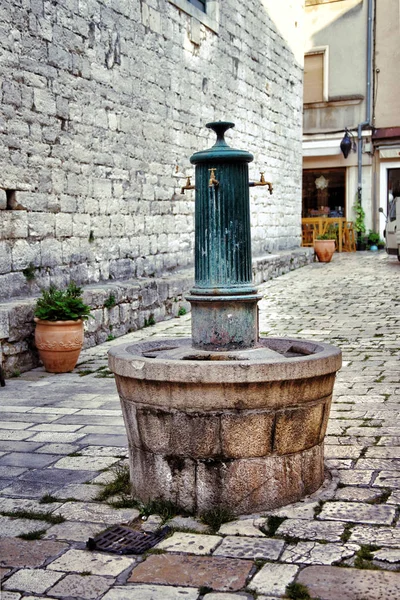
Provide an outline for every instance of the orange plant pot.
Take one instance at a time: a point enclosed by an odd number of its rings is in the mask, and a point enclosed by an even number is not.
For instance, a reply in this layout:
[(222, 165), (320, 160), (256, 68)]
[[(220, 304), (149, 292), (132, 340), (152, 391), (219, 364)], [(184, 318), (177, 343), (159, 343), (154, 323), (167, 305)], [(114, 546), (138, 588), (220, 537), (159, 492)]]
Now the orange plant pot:
[(336, 240), (314, 240), (314, 249), (320, 262), (330, 262), (335, 251), (336, 247)]
[(83, 327), (84, 325), (82, 320), (52, 321), (46, 321), (35, 318), (36, 327), (35, 332), (35, 343), (46, 371), (53, 373), (63, 373), (72, 371), (78, 360), (83, 343), (84, 336)]

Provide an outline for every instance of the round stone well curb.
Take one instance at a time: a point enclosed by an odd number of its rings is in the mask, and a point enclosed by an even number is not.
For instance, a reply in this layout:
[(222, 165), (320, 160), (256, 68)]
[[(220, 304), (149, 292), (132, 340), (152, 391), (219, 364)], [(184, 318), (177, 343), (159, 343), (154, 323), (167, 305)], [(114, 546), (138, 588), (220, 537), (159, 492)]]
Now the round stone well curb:
[(294, 339), (262, 338), (256, 349), (226, 352), (210, 352), (192, 349), (190, 339), (157, 339), (143, 342), (113, 347), (109, 352), (109, 367), (115, 374), (128, 436), (132, 486), (135, 497), (144, 502), (158, 498), (168, 500), (191, 512), (200, 513), (218, 507), (226, 507), (236, 514), (246, 514), (279, 507), (294, 502), (316, 491), (324, 483), (323, 446), (336, 371), (342, 366), (340, 349), (326, 344)]

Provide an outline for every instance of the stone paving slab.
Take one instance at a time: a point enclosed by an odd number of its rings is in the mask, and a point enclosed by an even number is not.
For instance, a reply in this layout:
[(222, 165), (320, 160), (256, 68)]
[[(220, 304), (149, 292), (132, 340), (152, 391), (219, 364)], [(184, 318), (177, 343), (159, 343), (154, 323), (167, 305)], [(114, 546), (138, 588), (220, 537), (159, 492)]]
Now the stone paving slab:
[(73, 502), (67, 502), (58, 511), (61, 516), (68, 520), (88, 522), (95, 522), (111, 524), (119, 524), (134, 520), (139, 516), (139, 511), (135, 509), (115, 509), (105, 504), (95, 503)]
[(254, 519), (243, 519), (224, 524), (219, 528), (218, 533), (222, 535), (236, 535), (256, 537), (265, 537), (265, 535), (258, 527), (254, 525)]
[(301, 542), (294, 545), (288, 545), (280, 558), (282, 562), (290, 563), (316, 565), (329, 565), (340, 562), (345, 559), (352, 558), (361, 547), (357, 544), (348, 543), (344, 544), (335, 543), (323, 544), (316, 542)]
[(37, 481), (33, 481), (11, 480), (1, 491), (2, 495), (14, 498), (25, 498), (30, 499), (32, 498), (39, 499), (48, 494), (53, 494), (60, 486), (60, 482), (54, 482), (42, 483)]
[(258, 594), (275, 595), (283, 595), (285, 592), (286, 586), (293, 581), (299, 569), (294, 565), (289, 565), (273, 563), (266, 563), (254, 577), (248, 586), (250, 590), (257, 592)]
[(235, 591), (243, 588), (253, 565), (252, 561), (218, 557), (196, 556), (186, 556), (167, 554), (165, 555), (150, 555), (146, 560), (135, 567), (128, 581), (140, 583), (151, 583), (189, 587), (207, 586), (217, 591)]
[(221, 544), (214, 550), (213, 555), (218, 556), (232, 557), (244, 559), (253, 559), (278, 560), (279, 557), (285, 545), (284, 541), (276, 539), (260, 538), (252, 538), (237, 536), (228, 536), (223, 539)]
[(381, 497), (382, 490), (371, 488), (361, 488), (353, 486), (349, 486), (344, 488), (337, 490), (335, 497), (338, 500), (361, 502), (373, 501)]
[[(188, 530), (194, 530), (199, 533), (204, 533), (208, 532), (209, 528), (206, 524), (199, 522), (199, 520), (191, 517), (176, 516), (168, 522), (168, 526), (173, 529)], [(146, 522), (146, 527), (148, 524)]]
[(114, 457), (78, 456), (76, 457), (67, 457), (60, 459), (57, 456), (57, 462), (54, 463), (51, 468), (58, 469), (66, 469), (82, 471), (83, 470), (91, 470), (98, 471), (109, 468), (112, 465), (117, 463), (118, 459)]
[(354, 522), (376, 524), (385, 524), (390, 525), (394, 520), (396, 513), (394, 507), (383, 505), (370, 505), (358, 502), (345, 502), (337, 501), (335, 502), (329, 502), (325, 503), (320, 514), (318, 515), (318, 519), (323, 520), (333, 520)]
[(32, 569), (21, 569), (7, 579), (3, 584), (3, 588), (6, 590), (13, 590), (40, 594), (45, 592), (63, 577), (63, 573), (57, 573), (42, 569), (30, 570)]
[(50, 558), (59, 554), (68, 549), (68, 545), (59, 542), (42, 540), (26, 541), (21, 539), (11, 538), (2, 538), (0, 541), (0, 565), (14, 567), (39, 567)]
[(9, 512), (24, 511), (40, 513), (52, 513), (56, 511), (62, 504), (62, 502), (41, 503), (37, 500), (30, 500), (26, 498), (10, 498), (4, 497), (0, 499), (0, 512)]
[(400, 573), (362, 570), (364, 571), (359, 571), (355, 569), (332, 567), (308, 567), (300, 573), (297, 581), (307, 586), (312, 596), (325, 600), (397, 600), (400, 596)]
[[(251, 596), (248, 594), (236, 593), (238, 594), (219, 592), (212, 592), (204, 596), (205, 600), (253, 600), (253, 596)], [(271, 599), (269, 600), (273, 600), (275, 599)]]
[(198, 600), (199, 596), (198, 590), (194, 588), (187, 588), (176, 586), (170, 586), (147, 584), (149, 585), (132, 585), (121, 587), (117, 586), (104, 595), (102, 600)]
[(373, 545), (387, 547), (395, 547), (400, 548), (400, 528), (376, 527), (370, 527), (361, 525), (357, 525), (352, 528), (350, 539), (349, 541), (365, 545)]
[(127, 569), (133, 567), (137, 559), (124, 557), (113, 554), (102, 553), (85, 551), (76, 549), (71, 549), (55, 560), (48, 565), (47, 569), (51, 571), (57, 571), (81, 573), (89, 572), (94, 575), (111, 576), (117, 576)]
[(288, 519), (281, 524), (277, 530), (275, 535), (280, 537), (299, 538), (307, 540), (315, 540), (336, 542), (341, 540), (341, 537), (344, 531), (344, 524), (342, 523), (330, 522), (306, 521), (298, 519)]
[(104, 530), (104, 523), (89, 523), (81, 522), (67, 521), (63, 523), (50, 526), (49, 527), (44, 535), (44, 539), (67, 540), (71, 542), (77, 542), (86, 543), (90, 537), (94, 537)]
[(154, 549), (162, 550), (169, 552), (174, 552), (189, 553), (197, 555), (203, 555), (210, 554), (221, 542), (222, 538), (219, 536), (176, 532), (171, 536), (156, 545)]
[(81, 576), (81, 575), (72, 574), (67, 576), (56, 584), (56, 585), (49, 589), (48, 594), (51, 596), (63, 598), (64, 597), (68, 597), (79, 598), (83, 600), (95, 600), (110, 589), (114, 582), (114, 579), (107, 578), (96, 575)]
[(24, 518), (13, 518), (6, 516), (0, 516), (0, 538), (14, 537), (19, 536), (22, 534), (26, 534), (46, 530), (49, 526), (49, 524), (43, 521)]

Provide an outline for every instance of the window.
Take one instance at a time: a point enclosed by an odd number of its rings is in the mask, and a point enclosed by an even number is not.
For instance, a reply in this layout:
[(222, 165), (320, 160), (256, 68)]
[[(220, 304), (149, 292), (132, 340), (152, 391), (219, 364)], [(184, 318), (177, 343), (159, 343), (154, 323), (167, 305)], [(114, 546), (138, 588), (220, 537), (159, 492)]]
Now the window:
[(206, 0), (188, 0), (189, 2), (201, 10), (206, 13)]
[(327, 78), (328, 74), (327, 63), (328, 53), (327, 48), (322, 48), (320, 49), (316, 49), (311, 52), (306, 54), (304, 58), (304, 103), (323, 102), (328, 100), (327, 87), (328, 82)]
[(333, 169), (303, 170), (303, 186), (302, 217), (309, 217), (326, 216), (329, 217), (345, 217), (346, 181), (346, 168), (331, 168)]
[(169, 0), (170, 3), (178, 8), (183, 12), (190, 16), (197, 21), (201, 23), (213, 32), (218, 33), (219, 27), (219, 0)]

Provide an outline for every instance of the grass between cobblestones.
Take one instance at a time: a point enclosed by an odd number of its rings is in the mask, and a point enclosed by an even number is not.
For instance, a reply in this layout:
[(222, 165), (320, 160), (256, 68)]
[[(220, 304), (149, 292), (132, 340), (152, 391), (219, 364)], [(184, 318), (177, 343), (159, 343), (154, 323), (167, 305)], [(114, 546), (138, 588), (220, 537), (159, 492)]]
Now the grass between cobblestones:
[(3, 516), (18, 519), (26, 519), (33, 520), (44, 521), (50, 524), (59, 524), (65, 522), (66, 519), (61, 515), (55, 515), (49, 512), (43, 513), (32, 511), (28, 511), (19, 510), (15, 511), (0, 511), (0, 515)]

